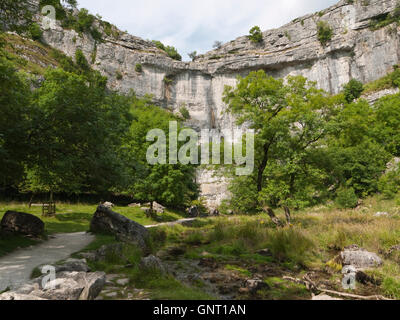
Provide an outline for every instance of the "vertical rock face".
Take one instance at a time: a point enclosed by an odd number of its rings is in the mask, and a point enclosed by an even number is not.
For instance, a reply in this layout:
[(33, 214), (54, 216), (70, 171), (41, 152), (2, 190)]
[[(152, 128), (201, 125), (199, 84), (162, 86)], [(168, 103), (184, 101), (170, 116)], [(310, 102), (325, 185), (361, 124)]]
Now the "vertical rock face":
[[(225, 44), (218, 49), (200, 56), (193, 62), (181, 62), (170, 59), (166, 54), (155, 47), (152, 43), (124, 33), (115, 38), (105, 37), (105, 41), (96, 45), (94, 40), (88, 35), (81, 37), (73, 30), (64, 30), (60, 27), (45, 31), (43, 37), (45, 42), (73, 57), (77, 48), (82, 49), (89, 61), (96, 52), (92, 66), (100, 71), (110, 79), (110, 87), (123, 92), (133, 90), (140, 96), (151, 93), (156, 104), (177, 112), (183, 105), (189, 110), (191, 118), (187, 124), (199, 130), (204, 128), (226, 130), (235, 128), (235, 120), (223, 111), (227, 108), (222, 101), (224, 85), (235, 85), (237, 76), (246, 76), (250, 71), (262, 69), (274, 77), (284, 77), (290, 75), (302, 75), (318, 83), (321, 88), (333, 93), (339, 92), (344, 84), (353, 78), (366, 82), (375, 80), (387, 74), (400, 59), (400, 28), (393, 24), (374, 31), (369, 28), (371, 19), (384, 16), (394, 10), (398, 0), (381, 0), (355, 1), (351, 4), (343, 0), (335, 5), (317, 14), (312, 14), (299, 18), (280, 28), (263, 32), (263, 43), (257, 44), (253, 43), (245, 36)], [(333, 30), (334, 35), (325, 47), (318, 41), (317, 24), (320, 20), (326, 21)], [(143, 71), (137, 72), (135, 66), (140, 63)], [(164, 82), (165, 77), (172, 79), (168, 83)], [(122, 78), (116, 74), (122, 74)]]

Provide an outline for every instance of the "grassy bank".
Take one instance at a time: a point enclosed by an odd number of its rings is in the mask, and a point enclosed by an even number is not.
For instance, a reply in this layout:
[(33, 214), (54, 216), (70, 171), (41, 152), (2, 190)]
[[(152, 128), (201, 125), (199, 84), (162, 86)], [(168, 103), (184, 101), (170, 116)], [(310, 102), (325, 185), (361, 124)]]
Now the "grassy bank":
[[(32, 214), (38, 217), (44, 221), (46, 230), (48, 234), (61, 233), (68, 233), (88, 231), (91, 219), (96, 210), (97, 205), (79, 204), (57, 203), (57, 212), (56, 217), (50, 218), (46, 218), (42, 217), (42, 207), (33, 207), (29, 208), (27, 204), (17, 203), (0, 203), (0, 219), (2, 218), (6, 211), (10, 210)], [(143, 225), (153, 224), (157, 222), (170, 222), (182, 218), (183, 214), (167, 210), (164, 214), (160, 215), (157, 221), (153, 219), (146, 217), (144, 211), (139, 208), (121, 207), (114, 207), (113, 210)]]
[[(270, 289), (258, 292), (257, 299), (284, 299), (303, 298), (308, 294), (297, 286), (281, 280), (285, 276), (300, 278), (311, 271), (315, 276), (315, 280), (333, 290), (343, 291), (341, 284), (341, 270), (330, 269), (329, 263), (346, 246), (355, 244), (369, 251), (377, 253), (384, 261), (383, 266), (366, 272), (380, 284), (359, 285), (353, 293), (363, 295), (381, 294), (391, 298), (400, 299), (400, 254), (386, 255), (390, 248), (400, 244), (400, 207), (393, 201), (385, 201), (376, 197), (365, 200), (359, 210), (341, 210), (325, 206), (294, 213), (293, 225), (277, 231), (266, 215), (249, 216), (222, 217), (215, 219), (198, 221), (191, 227), (177, 226), (166, 228), (159, 228), (153, 231), (153, 236), (157, 241), (160, 250), (179, 246), (184, 253), (181, 265), (190, 265), (190, 261), (209, 259), (218, 265), (218, 273), (223, 269), (233, 271), (243, 279), (263, 275), (263, 279)], [(376, 212), (387, 212), (386, 216), (377, 217)], [(268, 255), (259, 254), (261, 249), (268, 249)], [(284, 219), (284, 212), (279, 212), (280, 219)], [(244, 295), (240, 298), (255, 298)]]
[[(79, 204), (57, 203), (57, 213), (55, 217), (49, 218), (42, 217), (42, 207), (30, 207), (26, 204), (22, 203), (0, 203), (0, 221), (5, 213), (10, 210), (32, 214), (40, 218), (45, 224), (46, 235), (58, 233), (71, 233), (88, 231), (91, 219), (96, 210), (97, 205)], [(157, 221), (153, 219), (146, 217), (145, 213), (140, 208), (116, 207), (113, 210), (143, 225), (147, 225), (154, 224), (158, 222), (168, 222), (177, 220), (182, 218), (184, 214), (168, 210), (163, 214), (158, 217)], [(0, 257), (5, 255), (19, 248), (27, 247), (39, 243), (37, 241), (20, 236), (5, 237), (0, 236)]]

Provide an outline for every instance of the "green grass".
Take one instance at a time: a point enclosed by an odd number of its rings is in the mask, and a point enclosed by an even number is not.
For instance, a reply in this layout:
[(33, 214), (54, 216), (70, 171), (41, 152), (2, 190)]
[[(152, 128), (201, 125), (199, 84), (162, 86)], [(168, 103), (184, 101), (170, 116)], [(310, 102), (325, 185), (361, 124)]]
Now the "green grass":
[[(44, 221), (47, 234), (64, 233), (70, 233), (88, 231), (91, 219), (96, 210), (97, 205), (77, 204), (57, 203), (57, 212), (56, 217), (50, 218), (42, 218), (42, 207), (33, 207), (29, 208), (27, 204), (13, 203), (0, 203), (0, 220), (6, 211), (11, 210), (32, 214), (38, 217)], [(114, 207), (113, 211), (117, 212), (132, 220), (144, 225), (154, 224), (160, 222), (168, 222), (177, 220), (182, 218), (183, 214), (167, 210), (164, 214), (160, 215), (157, 221), (146, 217), (145, 213), (140, 208), (120, 207)]]
[(4, 237), (0, 235), (0, 257), (8, 254), (14, 251), (19, 248), (24, 248), (39, 243), (39, 241), (30, 239), (25, 237), (14, 235), (16, 236), (10, 236)]
[(274, 300), (298, 300), (305, 299), (310, 300), (310, 294), (306, 288), (302, 285), (294, 283), (276, 277), (272, 277), (264, 280), (266, 284), (267, 283), (270, 289), (264, 289), (259, 292), (263, 299)]

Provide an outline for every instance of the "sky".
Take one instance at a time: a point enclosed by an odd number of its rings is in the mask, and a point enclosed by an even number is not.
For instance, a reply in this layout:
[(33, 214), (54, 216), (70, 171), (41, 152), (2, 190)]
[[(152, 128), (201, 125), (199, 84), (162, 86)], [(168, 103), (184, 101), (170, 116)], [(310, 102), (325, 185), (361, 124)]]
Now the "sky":
[(79, 8), (87, 8), (92, 14), (100, 14), (107, 21), (115, 25), (120, 29), (138, 37), (151, 40), (159, 40), (165, 44), (175, 46), (185, 61), (190, 60), (186, 53), (196, 51), (200, 54), (211, 50), (215, 41), (227, 42), (247, 34), (252, 26), (258, 25), (263, 31), (281, 26), (300, 16), (322, 10), (338, 2), (338, 0), (111, 0), (78, 0)]

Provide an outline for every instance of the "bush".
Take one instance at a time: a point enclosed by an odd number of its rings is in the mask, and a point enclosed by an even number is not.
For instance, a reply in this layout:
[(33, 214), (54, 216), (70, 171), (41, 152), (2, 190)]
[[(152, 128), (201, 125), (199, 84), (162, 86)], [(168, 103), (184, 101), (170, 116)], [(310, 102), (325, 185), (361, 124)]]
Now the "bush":
[(118, 80), (122, 80), (123, 78), (123, 76), (121, 72), (120, 71), (116, 71), (116, 79)]
[(321, 43), (321, 44), (325, 46), (332, 38), (333, 34), (333, 30), (332, 29), (328, 23), (324, 21), (319, 21), (317, 25), (318, 37), (318, 38)]
[(387, 199), (393, 199), (397, 196), (396, 195), (400, 190), (400, 172), (398, 171), (390, 171), (384, 175), (379, 179), (378, 186), (379, 192), (381, 192), (384, 198)]
[(359, 81), (355, 79), (351, 79), (344, 87), (344, 92), (345, 98), (348, 103), (350, 103), (359, 98), (361, 95), (364, 89), (364, 88), (363, 84)]
[(75, 58), (77, 66), (81, 68), (81, 69), (85, 71), (89, 71), (90, 69), (89, 63), (88, 62), (86, 58), (81, 49), (77, 49), (75, 53)]
[(353, 208), (357, 207), (358, 202), (358, 198), (353, 188), (344, 188), (340, 190), (337, 193), (336, 203), (342, 208)]
[(37, 23), (34, 23), (30, 25), (29, 30), (30, 37), (34, 40), (40, 40), (42, 36), (43, 33), (40, 27)]
[(263, 41), (263, 36), (260, 27), (256, 26), (255, 26), (249, 31), (250, 35), (248, 36), (251, 41), (255, 43), (259, 43)]
[(135, 71), (139, 73), (141, 73), (143, 70), (142, 65), (139, 63), (138, 62), (135, 66)]
[(153, 44), (159, 49), (167, 53), (169, 57), (175, 60), (181, 61), (182, 59), (181, 55), (180, 55), (175, 47), (171, 46), (166, 46), (162, 43), (160, 41), (152, 40)]
[(180, 108), (180, 112), (182, 116), (185, 120), (187, 120), (191, 118), (190, 115), (189, 111), (188, 110), (185, 106), (183, 106)]

